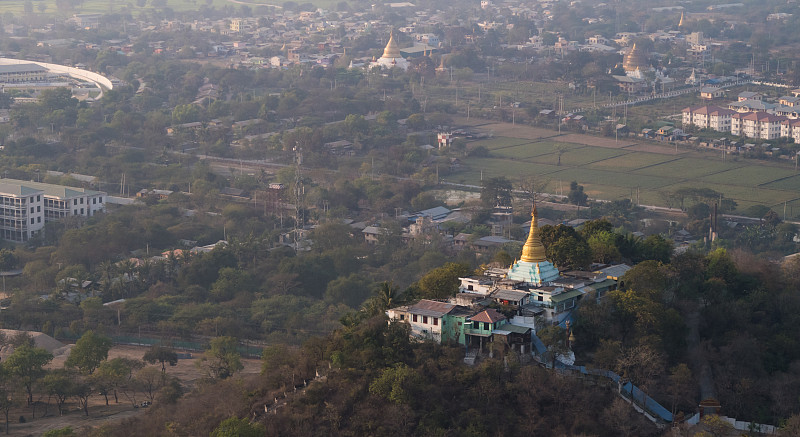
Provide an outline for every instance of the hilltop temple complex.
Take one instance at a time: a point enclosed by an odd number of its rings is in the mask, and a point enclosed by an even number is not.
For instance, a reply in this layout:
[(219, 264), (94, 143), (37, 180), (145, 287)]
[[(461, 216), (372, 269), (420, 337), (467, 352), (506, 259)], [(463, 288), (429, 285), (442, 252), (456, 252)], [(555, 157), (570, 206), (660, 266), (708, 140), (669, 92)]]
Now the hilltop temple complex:
[(601, 298), (610, 290), (616, 289), (618, 280), (630, 267), (623, 265), (605, 266), (594, 271), (566, 272), (561, 273), (547, 258), (546, 249), (542, 241), (537, 210), (534, 205), (531, 212), (531, 221), (529, 233), (521, 251), (520, 259), (507, 268), (490, 268), (482, 274), (460, 278), (459, 292), (449, 299), (438, 301), (424, 299), (412, 304), (388, 309), (387, 314), (391, 320), (409, 323), (412, 337), (432, 340), (438, 342), (452, 342), (482, 348), (486, 342), (502, 341), (508, 347), (523, 352), (530, 349), (531, 333), (536, 331), (535, 323), (557, 324), (566, 325), (572, 311), (583, 297)]

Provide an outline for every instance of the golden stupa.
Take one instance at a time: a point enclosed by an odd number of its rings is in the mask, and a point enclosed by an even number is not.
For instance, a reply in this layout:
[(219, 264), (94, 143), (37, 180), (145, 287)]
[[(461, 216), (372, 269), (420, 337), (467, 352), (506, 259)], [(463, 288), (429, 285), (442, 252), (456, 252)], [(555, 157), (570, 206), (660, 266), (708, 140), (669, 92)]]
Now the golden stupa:
[(394, 39), (393, 34), (393, 30), (390, 34), (390, 38), (385, 48), (383, 53), (382, 58), (391, 59), (401, 58), (402, 57), (398, 46)]
[(509, 268), (506, 277), (513, 280), (519, 281), (538, 286), (557, 280), (560, 275), (558, 270), (551, 262), (547, 261), (545, 248), (542, 242), (538, 222), (536, 206), (534, 205), (531, 212), (531, 225), (528, 237), (523, 247), (521, 257), (519, 261), (515, 261)]
[(634, 45), (624, 58), (623, 67), (626, 73), (634, 72), (638, 70), (644, 71), (649, 69), (649, 65), (647, 56), (634, 42)]
[(540, 232), (538, 225), (537, 211), (535, 205), (533, 206), (531, 214), (532, 219), (528, 237), (522, 249), (521, 261), (533, 263), (543, 262), (546, 261), (545, 249), (541, 240)]
[(683, 27), (684, 25), (684, 12), (682, 12), (681, 15), (678, 27)]

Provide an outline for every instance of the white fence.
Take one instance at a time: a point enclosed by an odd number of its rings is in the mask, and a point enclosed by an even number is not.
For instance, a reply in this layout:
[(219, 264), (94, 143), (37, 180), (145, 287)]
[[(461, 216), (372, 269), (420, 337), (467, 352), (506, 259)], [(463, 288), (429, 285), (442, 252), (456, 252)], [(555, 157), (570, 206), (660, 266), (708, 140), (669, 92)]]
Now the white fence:
[[(772, 425), (753, 423), (755, 422), (749, 422), (739, 421), (734, 418), (732, 418), (725, 416), (719, 416), (719, 418), (733, 426), (736, 430), (743, 431), (754, 431), (763, 434), (775, 434), (778, 430), (778, 428)], [(694, 426), (700, 422), (700, 415), (697, 413), (685, 422)]]

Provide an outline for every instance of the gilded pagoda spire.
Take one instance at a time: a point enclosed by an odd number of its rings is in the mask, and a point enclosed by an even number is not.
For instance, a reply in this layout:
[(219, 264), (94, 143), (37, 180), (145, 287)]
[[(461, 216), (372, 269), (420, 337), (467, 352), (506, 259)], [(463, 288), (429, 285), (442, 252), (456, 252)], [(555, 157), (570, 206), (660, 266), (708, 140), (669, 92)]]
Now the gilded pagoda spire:
[(683, 27), (684, 25), (684, 12), (682, 12), (681, 15), (678, 27)]
[(388, 42), (384, 50), (382, 57), (385, 58), (392, 58), (390, 59), (400, 58), (401, 56), (400, 50), (393, 36), (393, 29), (390, 33), (390, 37)]
[(524, 262), (537, 263), (546, 261), (546, 257), (545, 248), (541, 240), (540, 232), (538, 226), (538, 220), (536, 207), (534, 203), (531, 213), (531, 217), (532, 217), (530, 230), (526, 241), (522, 250), (522, 255), (520, 260)]

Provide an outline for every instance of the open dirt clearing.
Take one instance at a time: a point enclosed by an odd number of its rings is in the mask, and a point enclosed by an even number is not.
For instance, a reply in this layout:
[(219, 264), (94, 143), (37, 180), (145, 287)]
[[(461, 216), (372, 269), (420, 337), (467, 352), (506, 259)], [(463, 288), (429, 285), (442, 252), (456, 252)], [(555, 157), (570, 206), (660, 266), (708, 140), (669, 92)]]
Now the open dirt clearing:
[[(134, 415), (147, 413), (147, 409), (133, 407), (131, 401), (119, 393), (119, 404), (114, 403), (113, 395), (109, 397), (110, 405), (106, 407), (103, 395), (95, 394), (90, 398), (89, 417), (86, 417), (75, 399), (70, 399), (65, 406), (66, 414), (59, 418), (55, 400), (51, 400), (45, 417), (41, 417), (46, 409), (44, 405), (37, 406), (35, 419), (32, 419), (31, 408), (13, 409), (9, 416), (10, 422), (10, 436), (39, 436), (46, 431), (71, 426), (78, 435), (82, 435), (81, 429), (97, 427), (107, 423), (117, 423)], [(193, 353), (193, 358), (179, 360), (176, 366), (167, 366), (167, 373), (180, 379), (187, 391), (192, 390), (203, 375), (195, 364), (203, 354)], [(109, 353), (109, 359), (123, 357), (141, 359), (148, 347), (121, 345), (112, 347)], [(239, 373), (256, 374), (260, 372), (260, 359), (242, 359), (244, 369)], [(69, 353), (63, 353), (54, 359), (48, 368), (61, 368)], [(147, 399), (145, 394), (137, 393), (136, 398), (137, 404)], [(17, 421), (22, 414), (28, 422), (20, 425)], [(46, 395), (38, 400), (46, 403), (48, 400)], [(52, 337), (45, 336), (56, 342)]]

